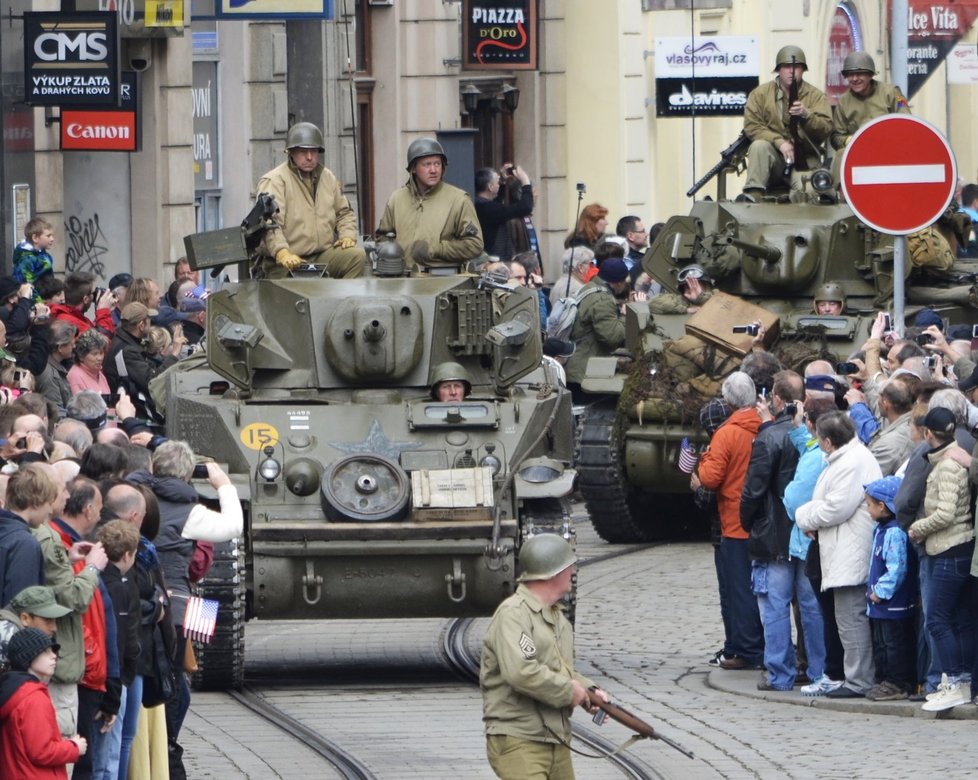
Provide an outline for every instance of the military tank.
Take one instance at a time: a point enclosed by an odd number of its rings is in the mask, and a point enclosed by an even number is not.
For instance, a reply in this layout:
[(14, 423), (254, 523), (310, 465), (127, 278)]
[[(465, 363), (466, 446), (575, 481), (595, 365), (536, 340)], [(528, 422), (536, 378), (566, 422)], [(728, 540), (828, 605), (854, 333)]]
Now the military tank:
[[(721, 199), (695, 201), (688, 215), (671, 217), (643, 258), (643, 270), (663, 285), (663, 292), (678, 294), (678, 272), (694, 263), (704, 268), (719, 290), (775, 315), (780, 334), (772, 348), (786, 366), (798, 370), (814, 356), (842, 362), (865, 341), (875, 311), (889, 308), (893, 283), (893, 240), (864, 226), (848, 207), (812, 187), (813, 176), (803, 179), (797, 192), (756, 202), (724, 199), (724, 182), (718, 188)], [(646, 303), (629, 303), (626, 308), (626, 356), (591, 359), (581, 387), (594, 398), (582, 414), (577, 441), (578, 486), (598, 535), (610, 542), (639, 542), (706, 524), (690, 498), (689, 476), (677, 467), (684, 438), (694, 449), (707, 443), (696, 414), (705, 401), (718, 393), (720, 380), (739, 365), (740, 355), (750, 347), (751, 336), (740, 339), (739, 349), (729, 349), (730, 334), (702, 334), (698, 371), (676, 371), (679, 358), (670, 350), (688, 337), (689, 314), (651, 314)], [(932, 303), (952, 321), (972, 321), (976, 269), (970, 260), (936, 274), (923, 273), (907, 281), (908, 302)], [(839, 316), (816, 315), (813, 306), (814, 292), (827, 283), (842, 285), (847, 305)]]
[[(569, 395), (543, 360), (535, 291), (487, 281), (456, 268), (406, 276), (391, 242), (375, 253), (375, 274), (358, 279), (323, 279), (316, 268), (302, 269), (295, 278), (231, 283), (209, 296), (204, 354), (182, 361), (165, 375), (162, 390), (168, 436), (187, 440), (197, 454), (223, 463), (237, 488), (244, 508), (245, 530), (237, 545), (222, 546), (200, 591), (220, 602), (217, 634), (211, 644), (200, 646), (196, 686), (219, 689), (242, 684), (243, 627), (246, 620), (487, 616), (514, 589), (520, 546), (537, 532), (550, 531), (574, 540), (567, 498), (573, 487), (573, 423)], [(191, 266), (201, 269), (244, 260), (242, 233), (234, 229), (187, 238)], [(431, 386), (448, 377), (463, 381), (471, 391), (461, 400), (439, 401)]]

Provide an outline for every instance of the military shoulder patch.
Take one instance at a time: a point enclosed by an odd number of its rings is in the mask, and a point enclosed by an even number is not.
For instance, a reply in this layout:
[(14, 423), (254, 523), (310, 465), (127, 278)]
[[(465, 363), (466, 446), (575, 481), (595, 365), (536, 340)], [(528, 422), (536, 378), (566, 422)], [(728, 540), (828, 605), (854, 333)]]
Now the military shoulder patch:
[(519, 638), (519, 645), (522, 653), (526, 659), (531, 659), (536, 657), (536, 648), (532, 638), (528, 636), (524, 631)]

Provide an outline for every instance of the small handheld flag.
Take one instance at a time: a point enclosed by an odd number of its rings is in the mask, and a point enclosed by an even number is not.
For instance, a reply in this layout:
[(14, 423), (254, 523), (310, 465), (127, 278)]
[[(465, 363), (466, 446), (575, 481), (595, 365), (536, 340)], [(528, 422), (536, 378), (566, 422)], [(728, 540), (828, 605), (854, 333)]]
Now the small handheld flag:
[(183, 626), (183, 632), (185, 637), (204, 643), (209, 643), (213, 637), (215, 632), (219, 605), (217, 601), (204, 599), (192, 595), (188, 600)]
[(697, 465), (698, 460), (698, 456), (689, 441), (687, 436), (681, 440), (678, 461), (678, 466), (680, 471), (687, 474), (691, 474)]

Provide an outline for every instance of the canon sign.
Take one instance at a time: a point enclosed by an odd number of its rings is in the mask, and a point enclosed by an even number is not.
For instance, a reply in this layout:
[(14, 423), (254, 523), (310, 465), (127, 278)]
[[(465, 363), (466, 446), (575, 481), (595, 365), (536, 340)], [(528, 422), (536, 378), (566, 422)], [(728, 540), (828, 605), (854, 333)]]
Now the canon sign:
[(106, 60), (108, 56), (107, 37), (105, 32), (81, 32), (77, 33), (57, 32), (45, 32), (34, 40), (34, 52), (38, 59), (48, 62), (66, 62), (73, 59), (83, 62), (101, 62)]
[(135, 111), (81, 111), (63, 110), (62, 115), (61, 149), (66, 150), (111, 151), (135, 151), (137, 147), (136, 140)]

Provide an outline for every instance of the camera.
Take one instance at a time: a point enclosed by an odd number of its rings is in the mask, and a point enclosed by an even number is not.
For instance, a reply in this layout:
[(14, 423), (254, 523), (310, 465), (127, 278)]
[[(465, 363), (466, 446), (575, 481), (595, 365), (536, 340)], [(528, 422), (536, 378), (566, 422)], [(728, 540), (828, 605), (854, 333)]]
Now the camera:
[(506, 167), (506, 174), (509, 176), (514, 176), (515, 174), (515, 166), (511, 165)]
[(933, 335), (925, 333), (921, 333), (916, 336), (915, 340), (918, 345), (923, 346), (934, 343), (935, 340)]
[(576, 188), (578, 193), (582, 193), (586, 192), (586, 187), (585, 183), (581, 182), (576, 183)]
[(197, 479), (208, 479), (209, 475), (207, 467), (205, 463), (195, 464), (193, 471), (192, 478)]
[(855, 374), (859, 372), (859, 368), (857, 364), (853, 362), (840, 362), (836, 364), (836, 374), (845, 375)]
[(889, 312), (884, 313), (884, 332), (892, 331), (892, 320)]
[(978, 325), (973, 325), (972, 328), (972, 339), (978, 339)]
[(793, 402), (785, 405), (785, 411), (788, 416), (794, 417), (797, 412), (797, 403)]
[(932, 370), (937, 367), (938, 355), (932, 355), (925, 358), (925, 365), (928, 369)]
[(744, 325), (735, 325), (732, 329), (732, 333), (738, 334), (742, 333), (751, 335), (752, 336), (757, 336), (759, 332), (759, 326), (756, 324), (748, 324)]

